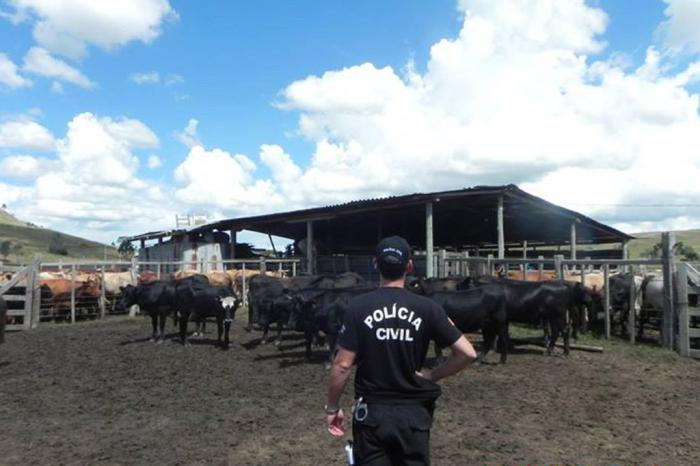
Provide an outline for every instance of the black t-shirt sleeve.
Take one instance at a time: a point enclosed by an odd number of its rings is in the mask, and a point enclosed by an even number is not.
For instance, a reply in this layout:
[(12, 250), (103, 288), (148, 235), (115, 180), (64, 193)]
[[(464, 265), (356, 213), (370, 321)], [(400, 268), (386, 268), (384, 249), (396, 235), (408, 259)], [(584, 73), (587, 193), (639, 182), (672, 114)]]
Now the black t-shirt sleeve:
[(438, 346), (443, 347), (448, 347), (455, 343), (462, 335), (462, 334), (449, 320), (446, 313), (442, 307), (436, 304), (432, 311), (432, 324), (431, 326), (433, 335), (432, 336)]
[(349, 351), (357, 352), (359, 344), (358, 339), (358, 330), (355, 317), (356, 313), (351, 302), (347, 312), (345, 313), (343, 324), (339, 332), (339, 336), (338, 345)]

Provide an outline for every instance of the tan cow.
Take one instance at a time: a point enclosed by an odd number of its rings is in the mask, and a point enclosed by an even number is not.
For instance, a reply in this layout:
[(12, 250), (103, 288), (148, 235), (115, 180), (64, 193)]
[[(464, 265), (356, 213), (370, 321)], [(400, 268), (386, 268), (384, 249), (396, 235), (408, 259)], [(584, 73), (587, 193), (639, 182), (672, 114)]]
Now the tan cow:
[(234, 289), (232, 287), (233, 282), (230, 276), (224, 271), (211, 271), (207, 273), (207, 277), (211, 286), (216, 287), (222, 287)]

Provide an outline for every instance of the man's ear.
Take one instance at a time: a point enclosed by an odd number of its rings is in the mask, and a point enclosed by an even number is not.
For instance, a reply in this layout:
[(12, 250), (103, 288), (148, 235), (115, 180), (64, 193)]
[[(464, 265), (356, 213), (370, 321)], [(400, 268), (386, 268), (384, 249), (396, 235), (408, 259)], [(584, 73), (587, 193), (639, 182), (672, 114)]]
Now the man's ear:
[(414, 269), (414, 264), (411, 258), (409, 260), (406, 267), (406, 273), (410, 275), (411, 274), (413, 273)]

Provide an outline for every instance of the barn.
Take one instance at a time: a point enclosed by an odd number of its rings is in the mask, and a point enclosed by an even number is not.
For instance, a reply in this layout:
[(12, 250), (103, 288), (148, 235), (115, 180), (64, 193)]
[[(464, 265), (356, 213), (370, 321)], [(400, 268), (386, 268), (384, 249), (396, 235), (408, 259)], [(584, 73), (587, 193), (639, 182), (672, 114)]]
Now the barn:
[(584, 256), (595, 258), (626, 258), (627, 242), (633, 237), (582, 214), (556, 205), (530, 194), (511, 184), (500, 186), (479, 186), (463, 189), (361, 200), (328, 206), (248, 217), (225, 219), (187, 229), (145, 233), (127, 238), (141, 243), (140, 260), (161, 261), (183, 261), (196, 264), (204, 270), (221, 267), (220, 260), (237, 258), (235, 248), (237, 233), (246, 230), (269, 235), (272, 250), (276, 250), (271, 236), (283, 237), (295, 242), (294, 254), (303, 257), (303, 270), (311, 272), (335, 272), (351, 270), (366, 276), (371, 275), (371, 258), (374, 246), (380, 237), (396, 234), (406, 238), (415, 251), (417, 271), (427, 276), (435, 275), (434, 255), (439, 252), (477, 256), (493, 255), (498, 258), (551, 256), (561, 254), (574, 259), (585, 248)]

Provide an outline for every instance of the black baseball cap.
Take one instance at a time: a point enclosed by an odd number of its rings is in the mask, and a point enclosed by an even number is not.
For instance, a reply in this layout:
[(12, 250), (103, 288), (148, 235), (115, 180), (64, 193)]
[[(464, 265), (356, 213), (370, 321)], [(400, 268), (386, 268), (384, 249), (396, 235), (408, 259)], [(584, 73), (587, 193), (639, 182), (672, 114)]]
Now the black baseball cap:
[(383, 239), (379, 242), (376, 248), (376, 256), (377, 262), (384, 263), (388, 265), (406, 265), (410, 259), (410, 247), (407, 241), (403, 238), (399, 236), (391, 236)]

